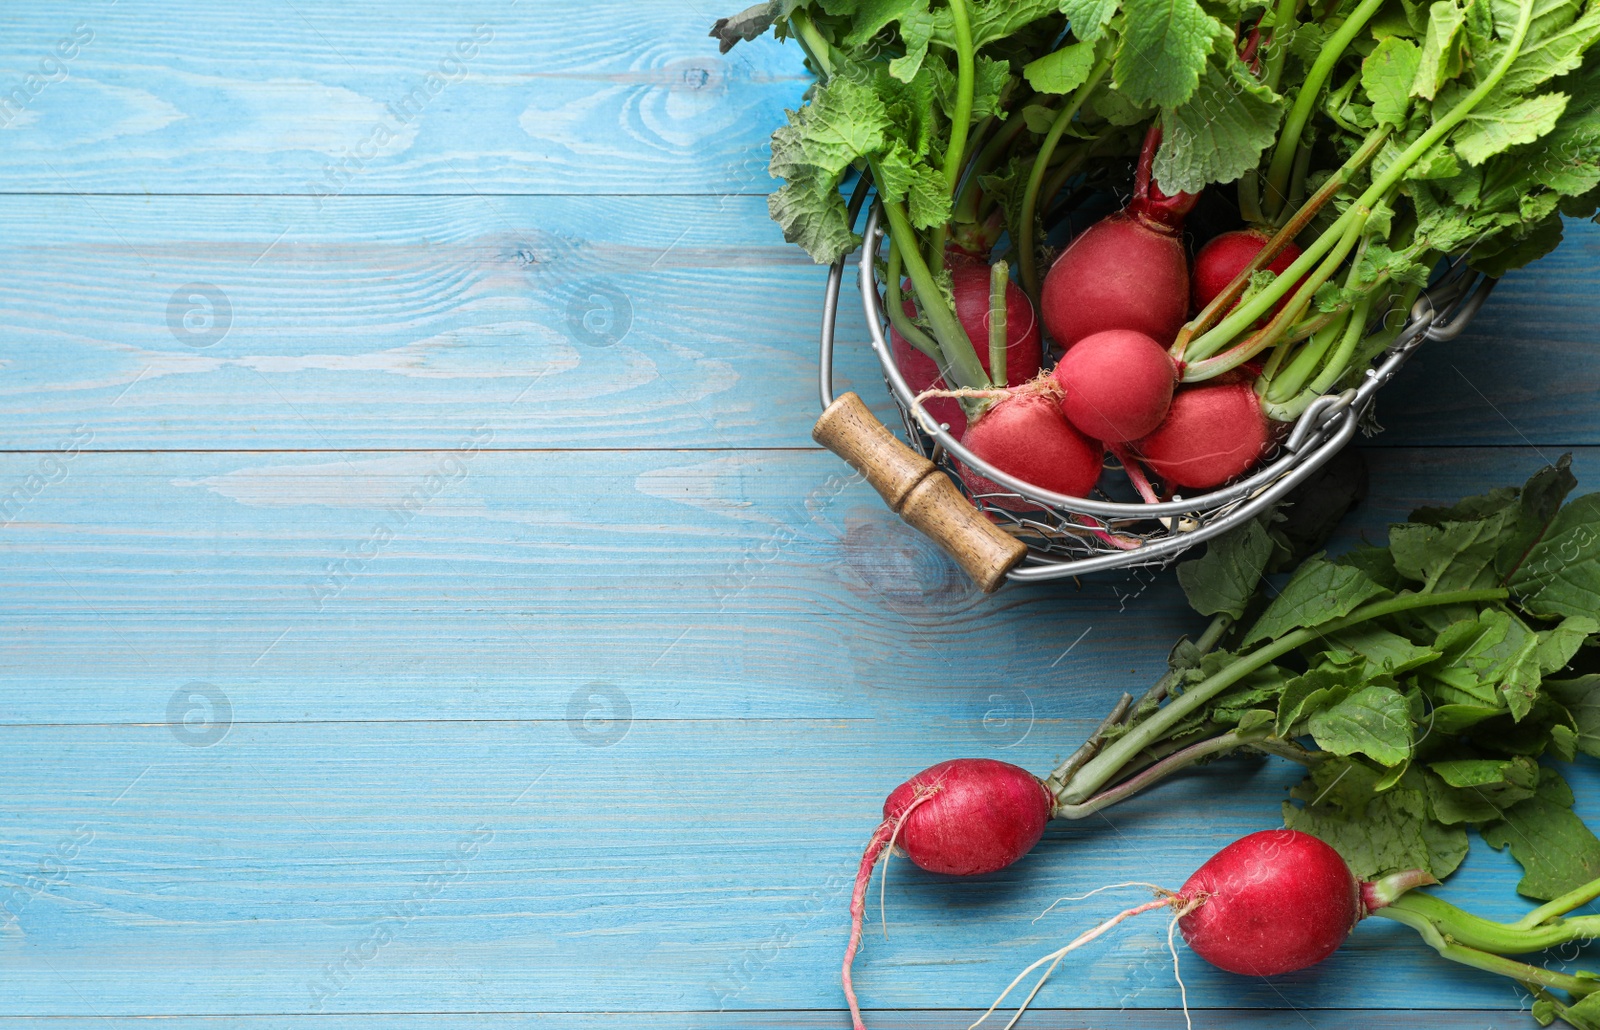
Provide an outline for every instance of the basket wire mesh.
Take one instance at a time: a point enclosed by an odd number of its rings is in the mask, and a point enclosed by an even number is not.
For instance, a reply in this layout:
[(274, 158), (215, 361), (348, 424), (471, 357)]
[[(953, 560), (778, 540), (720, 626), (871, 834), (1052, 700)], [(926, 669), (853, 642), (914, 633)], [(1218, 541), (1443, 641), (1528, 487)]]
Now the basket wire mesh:
[[(1114, 501), (1102, 491), (1084, 498), (1056, 494), (1010, 476), (970, 452), (917, 403), (892, 354), (875, 262), (885, 237), (880, 224), (881, 207), (870, 206), (858, 263), (858, 282), (869, 333), (889, 391), (900, 412), (908, 443), (950, 476), (981, 512), (1029, 546), (1029, 556), (1006, 575), (1010, 581), (1044, 581), (1111, 569), (1166, 565), (1183, 551), (1247, 521), (1279, 501), (1344, 447), (1370, 418), (1377, 391), (1392, 378), (1423, 340), (1446, 341), (1460, 334), (1485, 301), (1496, 280), (1471, 271), (1463, 258), (1456, 258), (1418, 298), (1392, 342), (1366, 371), (1359, 385), (1317, 398), (1285, 431), (1263, 463), (1240, 480), (1195, 497), (1176, 497), (1160, 503)], [(820, 354), (820, 394), (824, 410), (833, 402), (833, 346), (847, 258), (831, 266), (825, 293)], [(1002, 492), (973, 495), (957, 472), (957, 462), (1002, 488)], [(863, 181), (851, 199), (850, 216), (854, 224), (868, 195)]]

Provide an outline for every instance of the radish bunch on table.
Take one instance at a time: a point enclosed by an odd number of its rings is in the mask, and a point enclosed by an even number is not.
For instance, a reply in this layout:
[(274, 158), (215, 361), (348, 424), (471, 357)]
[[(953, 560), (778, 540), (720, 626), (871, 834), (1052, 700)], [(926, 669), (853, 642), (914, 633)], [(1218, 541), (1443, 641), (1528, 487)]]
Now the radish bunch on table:
[[(1231, 844), (1183, 885), (1085, 932), (1023, 973), (1049, 967), (1132, 915), (1167, 908), (1193, 951), (1223, 970), (1246, 975), (1273, 975), (1315, 964), (1336, 949), (1359, 919), (1376, 913), (1413, 925), (1443, 956), (1529, 983), (1549, 1010), (1581, 1028), (1600, 1027), (1600, 981), (1540, 971), (1506, 957), (1600, 934), (1600, 917), (1559, 918), (1600, 894), (1600, 840), (1572, 813), (1573, 794), (1553, 762), (1600, 755), (1592, 714), (1600, 702), (1600, 621), (1591, 614), (1600, 584), (1600, 493), (1563, 503), (1575, 482), (1565, 461), (1539, 471), (1525, 485), (1418, 512), (1390, 530), (1389, 547), (1363, 547), (1332, 561), (1319, 551), (1327, 533), (1360, 490), (1341, 467), (1358, 461), (1349, 453), (1304, 487), (1283, 512), (1220, 538), (1177, 572), (1195, 610), (1212, 618), (1203, 633), (1172, 648), (1169, 670), (1138, 702), (1124, 694), (1095, 733), (1045, 777), (991, 758), (956, 758), (920, 771), (890, 793), (857, 867), (842, 980), (856, 1028), (863, 1027), (854, 968), (873, 870), (895, 850), (926, 871), (947, 876), (983, 876), (1011, 867), (1037, 848), (1050, 821), (1086, 819), (1202, 763), (1227, 756), (1287, 758), (1307, 771), (1281, 812), (1286, 828)], [(1547, 904), (1517, 924), (1488, 924), (1410, 889), (1447, 878), (1467, 856), (1469, 826), (1494, 847), (1508, 847), (1527, 873), (1517, 890)]]
[[(1040, 492), (1079, 496), (1114, 486), (1100, 474), (1110, 453), (1145, 500), (1211, 491), (1250, 474), (1318, 397), (1354, 386), (1398, 332), (1429, 279), (1448, 257), (1495, 276), (1545, 254), (1561, 240), (1562, 218), (1592, 216), (1600, 205), (1600, 77), (1589, 54), (1600, 34), (1594, 0), (1450, 0), (1396, 6), (1396, 0), (1258, 0), (1241, 4), (1209, 0), (767, 0), (713, 27), (725, 49), (769, 30), (799, 46), (818, 83), (774, 135), (770, 170), (785, 183), (768, 201), (773, 219), (819, 263), (837, 262), (859, 245), (840, 188), (855, 173), (869, 180), (889, 231), (880, 274), (896, 358), (928, 426), (944, 426), (984, 463)], [(1030, 506), (970, 469), (962, 481), (996, 508)]]
[(969, 1030), (982, 1025), (1023, 981), (1043, 966), (1043, 971), (1007, 1025), (1013, 1025), (1066, 957), (1131, 917), (1165, 909), (1171, 913), (1168, 940), (1178, 986), (1178, 953), (1170, 937), (1178, 930), (1189, 948), (1212, 965), (1240, 976), (1271, 977), (1305, 969), (1326, 959), (1342, 945), (1360, 921), (1376, 916), (1411, 926), (1440, 956), (1470, 967), (1509, 978), (1534, 997), (1533, 1014), (1543, 1026), (1558, 1018), (1579, 1030), (1600, 1027), (1600, 978), (1588, 970), (1575, 974), (1511, 957), (1589, 941), (1598, 931), (1595, 915), (1570, 917), (1568, 913), (1600, 897), (1600, 878), (1584, 882), (1513, 923), (1500, 923), (1476, 916), (1415, 888), (1439, 882), (1424, 869), (1401, 870), (1371, 881), (1358, 879), (1336, 849), (1315, 837), (1292, 829), (1256, 832), (1227, 845), (1205, 862), (1178, 890), (1153, 887), (1157, 899), (1119, 912), (1026, 967)]

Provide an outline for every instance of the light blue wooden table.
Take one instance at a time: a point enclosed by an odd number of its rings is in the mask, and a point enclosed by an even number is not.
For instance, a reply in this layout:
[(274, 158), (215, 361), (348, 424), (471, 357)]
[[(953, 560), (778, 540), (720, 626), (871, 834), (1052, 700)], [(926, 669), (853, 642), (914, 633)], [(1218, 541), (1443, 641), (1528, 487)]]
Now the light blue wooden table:
[[(933, 760), (976, 753), (1046, 770), (1122, 692), (1149, 682), (1175, 636), (1196, 629), (1169, 577), (1119, 575), (982, 597), (807, 437), (814, 412), (814, 330), (823, 276), (765, 218), (765, 139), (805, 85), (795, 52), (766, 39), (719, 58), (705, 29), (723, 10), (706, 0), (216, 4), (192, 0), (12, 0), (0, 21), (0, 1028), (710, 1028), (845, 1027), (837, 979), (849, 877), (887, 789)], [(1222, 842), (1273, 824), (1292, 770), (1271, 764), (1215, 766), (1089, 823), (1055, 829), (1028, 860), (986, 882), (943, 882), (896, 863), (888, 892), (890, 938), (871, 928), (858, 979), (876, 1027), (963, 1027), (1015, 970), (1082, 923), (1082, 912), (1032, 920), (1053, 898), (1131, 875), (1174, 884)], [(1373, 533), (1411, 507), (1514, 481), (1569, 448), (1586, 483), (1600, 485), (1600, 231), (1577, 225), (1557, 255), (1505, 282), (1468, 338), (1425, 351), (1382, 404), (1388, 431), (1369, 446), (1374, 496), (1346, 533)], [(1323, 968), (1266, 983), (1186, 966), (1196, 1027), (1532, 1027), (1511, 987), (1447, 967), (1394, 926), (1366, 926)], [(1042, 994), (1036, 1027), (1170, 1028), (1183, 1025), (1157, 925), (1110, 938)], [(1510, 861), (1479, 843), (1446, 894), (1494, 913), (1517, 911)], [(839, 380), (881, 400), (859, 316), (847, 306)], [(1600, 775), (1576, 773), (1582, 812), (1600, 821)]]

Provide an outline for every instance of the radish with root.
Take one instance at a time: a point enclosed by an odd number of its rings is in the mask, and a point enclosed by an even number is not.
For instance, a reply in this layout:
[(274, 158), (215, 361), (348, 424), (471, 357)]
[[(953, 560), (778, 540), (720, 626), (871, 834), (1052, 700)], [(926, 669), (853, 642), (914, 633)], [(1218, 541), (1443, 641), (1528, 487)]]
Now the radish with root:
[[(1027, 976), (1045, 967), (1008, 1025), (1014, 1025), (1064, 958), (1134, 916), (1164, 908), (1172, 912), (1167, 936), (1177, 974), (1178, 957), (1172, 938), (1174, 928), (1196, 954), (1221, 970), (1245, 976), (1276, 976), (1313, 966), (1336, 951), (1362, 919), (1377, 916), (1412, 926), (1442, 957), (1512, 978), (1534, 993), (1553, 1017), (1568, 1018), (1567, 1008), (1600, 991), (1600, 978), (1562, 973), (1508, 958), (1591, 938), (1600, 930), (1598, 916), (1562, 917), (1600, 895), (1600, 880), (1591, 881), (1546, 904), (1515, 923), (1498, 923), (1475, 916), (1415, 888), (1439, 882), (1425, 870), (1402, 870), (1368, 881), (1358, 880), (1335, 849), (1318, 838), (1296, 830), (1282, 829), (1252, 833), (1222, 848), (1175, 891), (1153, 886), (1157, 899), (1119, 912), (1023, 969), (972, 1028), (984, 1023)], [(1550, 990), (1565, 990), (1572, 998), (1565, 1003)], [(1573, 1012), (1573, 1026), (1593, 1026)], [(1186, 991), (1179, 976), (1187, 1019)]]
[[(1332, 633), (1417, 610), (1500, 600), (1507, 591), (1488, 588), (1403, 595), (1370, 602), (1336, 619), (1286, 632), (1234, 653), (1223, 653), (1208, 676), (1193, 675), (1201, 660), (1221, 646), (1234, 628), (1234, 617), (1223, 612), (1185, 650), (1187, 664), (1176, 663), (1137, 701), (1125, 693), (1092, 736), (1043, 780), (1016, 766), (987, 759), (963, 759), (942, 763), (912, 777), (888, 796), (881, 820), (868, 841), (858, 869), (851, 905), (852, 927), (841, 972), (856, 1029), (863, 1026), (851, 976), (860, 940), (868, 885), (874, 866), (898, 846), (920, 867), (940, 874), (965, 876), (989, 874), (1015, 863), (1040, 840), (1047, 821), (1087, 819), (1197, 763), (1246, 748), (1310, 762), (1308, 752), (1290, 740), (1270, 739), (1266, 728), (1233, 727), (1210, 737), (1169, 747), (1167, 737), (1185, 724), (1184, 720), (1270, 663)], [(1194, 925), (1197, 940), (1240, 934), (1238, 925), (1219, 922), (1210, 913)], [(1323, 921), (1349, 929), (1348, 910), (1302, 905)], [(1327, 947), (1331, 936), (1321, 933), (1310, 948), (1288, 954), (1298, 963)], [(1199, 876), (1188, 886), (1214, 893), (1220, 883)], [(1320, 546), (1324, 536), (1316, 535), (1295, 546), (1297, 554)], [(1264, 969), (1263, 948), (1238, 952)]]
[(1167, 415), (1177, 380), (1177, 368), (1165, 347), (1143, 333), (1130, 330), (1108, 330), (1083, 338), (1066, 353), (1051, 374), (1062, 391), (1061, 409), (1069, 421), (1084, 434), (1107, 443), (1120, 443), (1144, 437), (1154, 431)]
[[(1062, 412), (1060, 391), (1053, 378), (1045, 377), (1011, 390), (969, 423), (963, 443), (980, 458), (1008, 474), (1040, 488), (1067, 496), (1082, 497), (1091, 493), (1103, 470), (1104, 447), (1075, 429)], [(1011, 492), (962, 464), (958, 468), (962, 480), (973, 495), (1003, 495), (988, 498), (989, 503), (1010, 510), (1031, 510), (1034, 504), (1004, 496)]]
[(1183, 221), (1199, 197), (1191, 194), (1165, 195), (1152, 180), (1152, 167), (1162, 134), (1158, 122), (1147, 134), (1136, 173), (1133, 199), (1124, 210), (1105, 218), (1078, 236), (1052, 265), (1043, 284), (1040, 301), (1044, 325), (1058, 344), (1069, 349), (1086, 337), (1108, 330), (1133, 330), (1169, 346), (1187, 317), (1190, 292), (1188, 267), (1181, 237)]
[(889, 848), (901, 847), (913, 863), (932, 872), (960, 876), (982, 875), (1006, 868), (1031, 850), (1041, 837), (1055, 805), (1043, 782), (1022, 768), (987, 758), (947, 760), (917, 774), (890, 793), (883, 806), (883, 819), (870, 838), (857, 874), (851, 904), (852, 927), (842, 969), (843, 985), (856, 1030), (865, 1030), (852, 982), (852, 964), (860, 942), (867, 889), (874, 866)]

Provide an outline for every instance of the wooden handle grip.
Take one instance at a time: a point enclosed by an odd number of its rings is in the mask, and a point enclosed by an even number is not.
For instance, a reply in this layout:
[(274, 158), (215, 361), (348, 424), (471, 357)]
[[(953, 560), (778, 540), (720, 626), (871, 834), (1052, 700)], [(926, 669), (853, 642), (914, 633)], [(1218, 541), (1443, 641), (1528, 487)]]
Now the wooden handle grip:
[(986, 594), (1002, 585), (1008, 572), (1027, 555), (1027, 546), (992, 523), (964, 497), (956, 486), (929, 461), (898, 440), (871, 412), (854, 392), (845, 392), (826, 409), (813, 428), (812, 437), (862, 474), (895, 513), (938, 544)]

